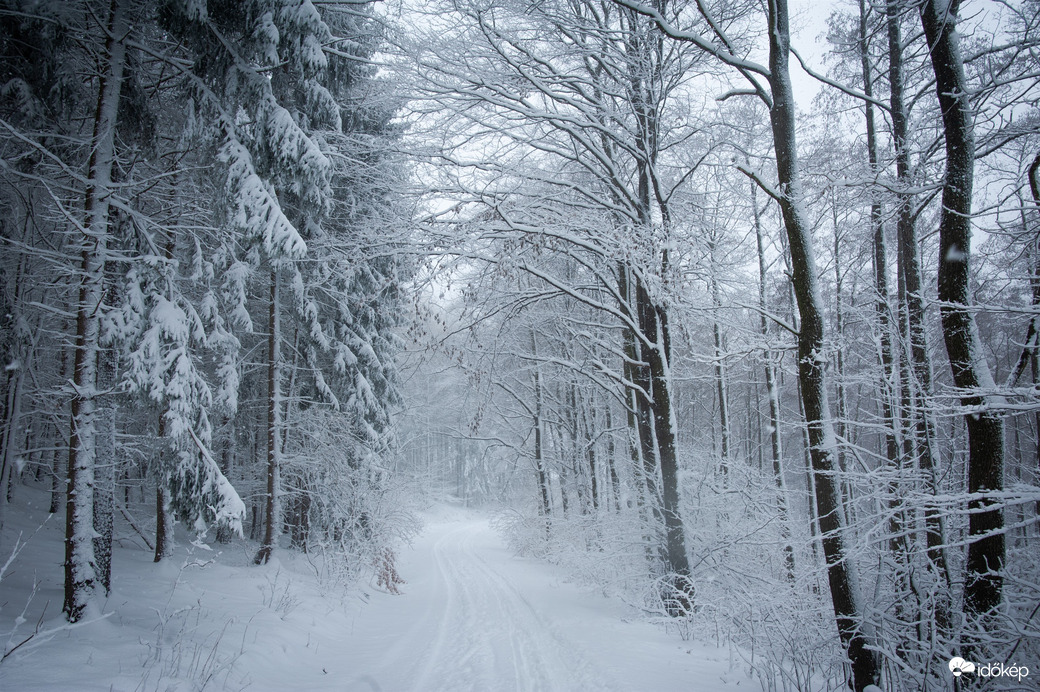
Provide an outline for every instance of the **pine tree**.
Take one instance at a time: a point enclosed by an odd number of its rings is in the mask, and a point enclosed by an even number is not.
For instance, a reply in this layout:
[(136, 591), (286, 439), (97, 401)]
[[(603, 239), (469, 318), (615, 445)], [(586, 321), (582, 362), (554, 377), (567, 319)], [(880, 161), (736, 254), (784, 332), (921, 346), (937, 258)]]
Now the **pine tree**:
[(350, 101), (372, 75), (361, 66), (374, 48), (371, 23), (358, 8), (327, 5), (320, 10), (307, 0), (257, 0), (246, 3), (211, 2), (203, 8), (194, 3), (170, 2), (164, 8), (165, 24), (190, 43), (197, 79), (193, 90), (200, 117), (207, 120), (227, 174), (224, 190), (225, 222), (253, 276), (266, 276), (267, 348), (267, 388), (265, 527), (257, 563), (269, 559), (281, 526), (279, 502), (283, 452), (291, 442), (284, 422), (297, 408), (314, 404), (351, 409), (357, 438), (364, 444), (381, 443), (389, 429), (387, 407), (394, 401), (392, 320), (387, 309), (396, 300), (397, 280), (393, 253), (372, 259), (348, 250), (365, 246), (363, 228), (387, 194), (379, 182), (378, 143), (392, 112), (353, 107)]

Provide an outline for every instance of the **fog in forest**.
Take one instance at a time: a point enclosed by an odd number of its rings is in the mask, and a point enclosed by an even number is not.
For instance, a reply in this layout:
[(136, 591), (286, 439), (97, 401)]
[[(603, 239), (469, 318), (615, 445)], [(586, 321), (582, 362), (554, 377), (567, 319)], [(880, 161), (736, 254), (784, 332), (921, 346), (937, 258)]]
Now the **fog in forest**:
[(0, 0), (0, 688), (12, 690), (673, 690), (774, 692), (1036, 690), (1040, 661), (1040, 5), (1034, 0), (762, 0)]

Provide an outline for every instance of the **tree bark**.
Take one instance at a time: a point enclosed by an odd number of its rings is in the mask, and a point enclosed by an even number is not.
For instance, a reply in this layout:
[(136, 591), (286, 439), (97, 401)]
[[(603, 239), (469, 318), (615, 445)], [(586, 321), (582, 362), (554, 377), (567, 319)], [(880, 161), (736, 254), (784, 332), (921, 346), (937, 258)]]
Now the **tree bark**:
[[(780, 432), (780, 402), (772, 351), (767, 345), (763, 354), (766, 390), (769, 410), (769, 424), (770, 452), (773, 472), (777, 493), (777, 512), (785, 560), (786, 576), (790, 581), (794, 581), (795, 562), (788, 521), (788, 515), (786, 489), (782, 458), (782, 442)], [(770, 332), (768, 320), (766, 316), (766, 285), (767, 275), (761, 214), (757, 204), (757, 187), (752, 182), (751, 193), (752, 208), (758, 258), (759, 282), (760, 332), (764, 340), (768, 340)]]
[[(1028, 324), (1022, 352), (1019, 359), (1008, 378), (1006, 386), (1011, 388), (1016, 386), (1026, 366), (1030, 365), (1031, 374), (1034, 386), (1040, 383), (1040, 363), (1038, 357), (1038, 346), (1040, 346), (1040, 316), (1035, 314), (1030, 319)], [(1029, 249), (1027, 254), (1030, 268), (1031, 307), (1036, 308), (1040, 305), (1040, 229), (1035, 229), (1029, 238)], [(1033, 217), (1040, 213), (1040, 153), (1034, 159), (1027, 173), (1033, 208)], [(1034, 451), (1035, 455), (1037, 476), (1040, 477), (1040, 410), (1034, 414), (1033, 426), (1036, 432)], [(1029, 216), (1023, 204), (1022, 216), (1023, 231), (1029, 234)], [(1035, 504), (1035, 511), (1040, 515), (1040, 500)], [(1024, 455), (1019, 455), (1024, 462)]]
[[(540, 513), (544, 519), (546, 539), (549, 539), (551, 516), (551, 508), (549, 482), (543, 455), (542, 389), (537, 360), (534, 365), (533, 378), (535, 405), (533, 420), (534, 436), (534, 456), (537, 478), (540, 494)], [(532, 329), (531, 338), (532, 354), (537, 356), (537, 346), (535, 336)]]
[[(95, 487), (93, 508), (94, 548), (98, 580), (106, 595), (110, 592), (112, 551), (114, 525), (116, 462), (116, 403), (111, 392), (101, 395), (97, 419), (97, 461), (95, 471)], [(100, 387), (106, 390), (114, 388), (116, 381), (116, 355), (110, 347), (98, 351), (98, 378)]]
[[(881, 399), (881, 412), (883, 421), (887, 424), (884, 435), (886, 457), (891, 468), (897, 469), (900, 463), (898, 430), (899, 424), (896, 417), (899, 383), (893, 348), (893, 335), (889, 308), (890, 300), (888, 284), (888, 255), (880, 196), (872, 191), (870, 219), (872, 234), (872, 252), (875, 299), (875, 313), (877, 318), (879, 337), (879, 360), (882, 368)], [(860, 53), (865, 95), (873, 97), (873, 82), (867, 42), (867, 13), (865, 0), (859, 0), (860, 23), (859, 28)], [(865, 101), (865, 112), (868, 162), (872, 176), (878, 176), (879, 170), (874, 103)], [(901, 532), (901, 525), (897, 524), (891, 526), (893, 537)]]
[(824, 328), (811, 238), (802, 203), (802, 194), (796, 150), (795, 105), (789, 74), (790, 27), (786, 0), (769, 0), (769, 83), (773, 101), (770, 114), (780, 191), (779, 201), (787, 234), (792, 266), (792, 281), (800, 316), (798, 347), (801, 393), (808, 430), (810, 457), (814, 474), (816, 501), (833, 607), (840, 637), (851, 661), (853, 689), (858, 692), (880, 680), (880, 665), (864, 631), (854, 564), (849, 558), (844, 537), (845, 528), (841, 510), (840, 486), (836, 481), (836, 441), (827, 398), (824, 347)]
[(599, 488), (595, 438), (594, 434), (595, 424), (595, 399), (582, 398), (581, 417), (581, 428), (585, 454), (590, 481), (590, 490), (593, 512), (597, 513), (600, 506), (600, 488)]
[[(928, 483), (929, 492), (935, 494), (938, 490), (935, 447), (935, 424), (927, 400), (932, 390), (932, 373), (927, 336), (921, 276), (921, 267), (914, 218), (913, 195), (908, 191), (912, 185), (907, 133), (908, 119), (903, 96), (903, 63), (898, 0), (890, 0), (886, 6), (889, 52), (890, 105), (899, 189), (898, 196), (899, 203), (897, 220), (900, 282), (908, 356), (911, 365), (905, 385), (904, 399), (911, 405), (906, 417), (912, 427), (910, 439), (916, 460)], [(951, 581), (944, 552), (944, 531), (938, 511), (931, 505), (925, 508), (927, 555), (940, 580), (948, 591)], [(949, 604), (943, 598), (936, 614), (943, 632), (949, 629)]]
[[(1035, 314), (1029, 319), (1022, 352), (1015, 366), (1009, 375), (1006, 386), (1010, 388), (1016, 386), (1025, 368), (1031, 361), (1035, 363), (1037, 359), (1038, 341), (1038, 323), (1040, 316)], [(1030, 265), (1031, 308), (1040, 307), (1040, 233), (1034, 232), (1029, 240), (1029, 250), (1027, 254)], [(1040, 212), (1040, 179), (1040, 155), (1036, 155), (1028, 171), (1027, 175), (1035, 214)], [(1028, 216), (1024, 207), (1022, 212), (1023, 230), (1028, 236)]]
[(264, 535), (259, 549), (254, 559), (254, 564), (266, 564), (272, 555), (276, 536), (280, 525), (277, 498), (280, 454), (281, 430), (280, 419), (281, 407), (280, 384), (280, 338), (279, 273), (277, 267), (271, 267), (270, 279), (268, 354), (267, 451), (267, 464), (265, 506)]
[(626, 387), (626, 409), (629, 434), (629, 447), (633, 473), (636, 480), (641, 501), (641, 511), (646, 529), (645, 544), (647, 560), (652, 574), (657, 574), (659, 565), (665, 562), (660, 536), (660, 532), (664, 524), (660, 499), (657, 469), (653, 453), (653, 443), (649, 423), (649, 406), (647, 400), (650, 388), (645, 366), (640, 357), (640, 349), (635, 332), (639, 322), (639, 310), (636, 302), (633, 284), (637, 281), (630, 268), (619, 262), (618, 271), (618, 291), (621, 302), (619, 307), (630, 323), (623, 328), (624, 360), (624, 372)]
[(7, 368), (4, 399), (0, 404), (1, 417), (3, 422), (2, 439), (0, 439), (0, 530), (4, 526), (14, 473), (14, 469), (18, 446), (16, 440), (21, 414), (22, 396), (26, 359), (15, 356), (11, 361), (12, 366)]
[[(971, 102), (955, 30), (959, 2), (948, 3), (927, 0), (921, 7), (921, 19), (929, 49), (944, 126), (946, 161), (939, 232), (938, 294), (944, 339), (956, 387), (963, 392), (960, 403), (969, 411), (965, 416), (969, 442), (968, 493), (984, 493), (1004, 489), (1004, 424), (995, 393), (995, 383), (988, 367), (970, 303), (970, 256), (972, 197), (975, 152)], [(969, 535), (973, 538), (968, 547), (964, 601), (967, 615), (979, 617), (992, 612), (1000, 604), (1005, 553), (1003, 512), (993, 500), (977, 498), (970, 500)]]
[(612, 498), (613, 506), (614, 511), (621, 511), (620, 480), (617, 473), (615, 456), (616, 452), (615, 440), (613, 430), (613, 419), (610, 401), (605, 401), (605, 422), (608, 433), (607, 440), (606, 461), (608, 468), (608, 477), (610, 485), (610, 490), (609, 497)]
[(156, 534), (153, 559), (154, 562), (159, 562), (172, 554), (174, 543), (174, 522), (170, 500), (170, 493), (164, 477), (160, 475), (157, 479), (156, 490)]
[[(838, 469), (845, 470), (844, 445), (848, 435), (848, 409), (845, 382), (844, 343), (844, 310), (843, 299), (844, 277), (842, 272), (840, 240), (841, 236), (838, 217), (837, 199), (832, 187), (831, 205), (833, 233), (833, 263), (835, 286), (834, 309), (835, 307), (834, 329), (837, 346), (834, 365), (835, 397), (835, 434), (843, 441), (836, 449)], [(848, 493), (843, 491), (843, 495), (847, 497)]]
[(668, 356), (670, 352), (663, 308), (653, 304), (642, 281), (637, 283), (637, 301), (639, 305), (642, 359), (646, 363), (649, 376), (653, 442), (656, 453), (655, 465), (660, 470), (661, 490), (661, 510), (664, 518), (665, 534), (664, 553), (669, 574), (668, 581), (669, 592), (665, 598), (666, 607), (672, 616), (691, 614), (693, 605), (693, 589), (680, 506), (678, 475), (678, 458), (675, 434), (675, 424), (671, 401), (670, 384), (671, 380)]
[[(225, 433), (220, 454), (220, 470), (226, 476), (230, 475), (234, 456), (235, 442), (236, 418), (232, 416), (225, 416), (224, 423)], [(216, 539), (218, 543), (226, 545), (231, 542), (236, 533), (228, 523), (222, 522), (216, 528)]]
[(104, 270), (107, 242), (112, 173), (115, 160), (115, 130), (126, 55), (126, 23), (120, 0), (111, 0), (104, 54), (104, 70), (98, 84), (98, 97), (93, 126), (84, 208), (84, 234), (81, 267), (81, 279), (76, 309), (76, 329), (68, 471), (64, 575), (65, 579), (63, 611), (70, 622), (80, 621), (93, 598), (97, 579), (93, 539), (94, 472), (96, 458), (97, 354), (100, 331), (100, 309), (104, 293)]
[(710, 287), (713, 311), (712, 324), (715, 385), (719, 411), (719, 418), (721, 434), (721, 446), (720, 450), (721, 470), (724, 479), (728, 476), (730, 459), (730, 429), (728, 400), (723, 361), (723, 348), (719, 315), (721, 307), (720, 289), (717, 273), (717, 262), (716, 258), (717, 240), (713, 237), (709, 240), (710, 266)]

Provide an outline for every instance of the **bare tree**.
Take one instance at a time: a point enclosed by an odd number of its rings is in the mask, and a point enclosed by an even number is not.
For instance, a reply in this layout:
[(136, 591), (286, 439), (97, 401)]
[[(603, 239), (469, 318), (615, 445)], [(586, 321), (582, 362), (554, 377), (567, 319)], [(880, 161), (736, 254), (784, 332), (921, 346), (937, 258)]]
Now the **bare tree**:
[[(697, 33), (681, 31), (672, 26), (658, 10), (626, 0), (615, 1), (654, 18), (663, 32), (674, 39), (692, 43), (740, 72), (751, 84), (750, 93), (762, 99), (769, 106), (779, 187), (770, 191), (780, 206), (786, 231), (792, 268), (792, 282), (800, 318), (798, 345), (800, 390), (808, 432), (809, 450), (815, 484), (815, 498), (833, 608), (840, 638), (852, 664), (852, 686), (858, 692), (880, 680), (879, 661), (863, 628), (862, 610), (854, 565), (848, 558), (840, 485), (837, 481), (837, 443), (828, 402), (823, 313), (809, 225), (805, 215), (797, 153), (794, 96), (789, 74), (790, 26), (786, 0), (772, 0), (768, 3), (767, 28), (769, 43), (769, 68), (736, 56), (722, 27), (712, 19), (707, 22), (714, 35), (712, 41)], [(699, 9), (708, 18), (707, 10), (702, 4)]]
[(964, 603), (969, 616), (984, 617), (1000, 605), (1005, 554), (1003, 512), (987, 494), (1003, 489), (1004, 455), (1004, 425), (995, 383), (986, 360), (970, 302), (972, 201), (975, 154), (972, 105), (956, 31), (959, 1), (947, 3), (929, 0), (921, 5), (921, 18), (930, 53), (944, 125), (946, 163), (939, 234), (938, 294), (945, 343), (955, 383), (960, 393), (969, 440), (968, 490), (973, 496), (970, 502), (969, 536)]

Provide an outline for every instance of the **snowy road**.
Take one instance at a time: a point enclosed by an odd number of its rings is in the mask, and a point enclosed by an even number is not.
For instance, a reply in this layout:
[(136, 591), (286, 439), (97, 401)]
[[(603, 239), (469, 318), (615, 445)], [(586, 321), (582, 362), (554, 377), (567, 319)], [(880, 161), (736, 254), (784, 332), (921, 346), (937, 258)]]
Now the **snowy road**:
[(562, 582), (551, 566), (512, 556), (484, 518), (462, 513), (431, 525), (402, 560), (401, 575), (408, 580), (400, 597), (378, 594), (356, 621), (351, 656), (357, 666), (347, 690), (413, 691), (474, 690), (710, 690), (733, 689), (725, 681), (744, 677), (728, 670), (724, 651), (692, 645), (644, 623), (623, 621), (624, 611), (615, 603)]
[[(560, 570), (540, 560), (514, 557), (490, 526), (487, 516), (443, 504), (427, 512), (425, 532), (399, 554), (399, 572), (406, 581), (399, 596), (369, 589), (367, 603), (350, 594), (339, 600), (316, 581), (307, 555), (282, 550), (267, 566), (252, 565), (255, 544), (231, 545), (223, 555), (182, 544), (175, 556), (155, 566), (150, 552), (134, 546), (119, 549), (119, 566), (104, 618), (80, 628), (64, 630), (59, 615), (44, 624), (58, 628), (56, 635), (21, 649), (0, 667), (0, 689), (24, 692), (98, 692), (181, 689), (331, 692), (546, 691), (735, 692), (760, 689), (723, 648), (687, 641), (639, 620), (622, 604), (568, 582)], [(30, 564), (61, 564), (63, 531), (56, 522), (38, 537)], [(16, 570), (0, 591), (0, 607), (29, 600), (34, 571)], [(39, 608), (61, 601), (61, 581), (52, 574), (40, 588)], [(10, 632), (17, 609), (3, 608), (0, 633)], [(34, 518), (23, 510), (23, 529), (32, 529)], [(41, 493), (35, 505), (45, 509), (47, 500)]]

